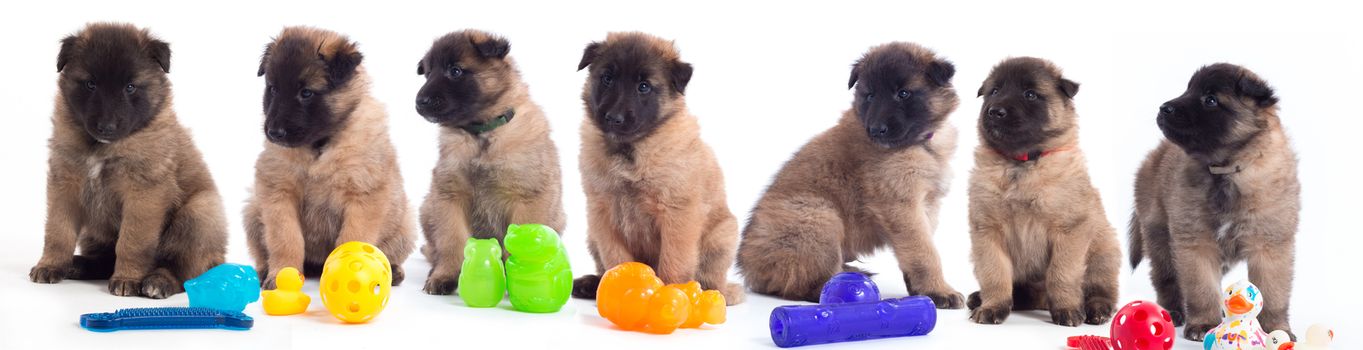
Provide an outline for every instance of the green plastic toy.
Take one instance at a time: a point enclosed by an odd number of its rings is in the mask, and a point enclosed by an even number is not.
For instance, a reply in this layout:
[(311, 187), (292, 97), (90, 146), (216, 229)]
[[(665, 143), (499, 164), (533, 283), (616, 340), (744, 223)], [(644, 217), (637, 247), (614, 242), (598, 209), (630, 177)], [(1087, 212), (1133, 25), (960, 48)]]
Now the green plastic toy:
[(464, 251), (464, 259), (459, 277), (458, 294), (468, 307), (484, 308), (493, 307), (498, 305), (506, 294), (507, 282), (504, 272), (501, 247), (496, 238), (481, 239), (471, 238), (467, 241)]
[(538, 224), (529, 224), (519, 225), (513, 224), (508, 227), (505, 239), (505, 246), (510, 255), (506, 263), (507, 288), (512, 306), (519, 311), (535, 313), (548, 313), (557, 312), (568, 300), (572, 286), (572, 276), (566, 251), (557, 234), (552, 228)]

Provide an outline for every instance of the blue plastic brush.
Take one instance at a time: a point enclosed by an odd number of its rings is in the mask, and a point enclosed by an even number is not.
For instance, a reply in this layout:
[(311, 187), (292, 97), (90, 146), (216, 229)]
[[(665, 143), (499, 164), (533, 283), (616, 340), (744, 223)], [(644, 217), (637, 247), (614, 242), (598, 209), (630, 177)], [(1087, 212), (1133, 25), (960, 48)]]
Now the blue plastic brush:
[(109, 332), (121, 330), (160, 329), (215, 329), (248, 330), (253, 326), (253, 318), (239, 312), (197, 307), (161, 307), (159, 308), (141, 308), (123, 309), (110, 313), (97, 313), (85, 314), (80, 317), (80, 325), (88, 330), (98, 332)]

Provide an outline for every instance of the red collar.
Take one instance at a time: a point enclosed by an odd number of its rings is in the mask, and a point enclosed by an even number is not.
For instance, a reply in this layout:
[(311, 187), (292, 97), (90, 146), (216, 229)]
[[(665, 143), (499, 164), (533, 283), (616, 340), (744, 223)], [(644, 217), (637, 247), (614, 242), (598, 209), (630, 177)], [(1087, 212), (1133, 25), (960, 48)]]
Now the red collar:
[(1072, 150), (1074, 146), (1064, 146), (1048, 150), (1035, 150), (1030, 152), (1014, 155), (1006, 154), (1000, 151), (995, 150), (998, 154), (1006, 158), (1021, 162), (1036, 161), (1043, 157), (1056, 153)]

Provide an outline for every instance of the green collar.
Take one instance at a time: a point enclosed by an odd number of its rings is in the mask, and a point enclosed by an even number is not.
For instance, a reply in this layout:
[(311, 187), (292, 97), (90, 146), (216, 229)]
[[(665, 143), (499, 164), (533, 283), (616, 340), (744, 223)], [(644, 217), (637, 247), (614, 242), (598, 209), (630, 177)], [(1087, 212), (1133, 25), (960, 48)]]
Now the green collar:
[(486, 133), (505, 125), (514, 117), (514, 109), (509, 109), (508, 111), (498, 116), (489, 122), (473, 124), (462, 127), (460, 128), (471, 134), (476, 136), (481, 134)]

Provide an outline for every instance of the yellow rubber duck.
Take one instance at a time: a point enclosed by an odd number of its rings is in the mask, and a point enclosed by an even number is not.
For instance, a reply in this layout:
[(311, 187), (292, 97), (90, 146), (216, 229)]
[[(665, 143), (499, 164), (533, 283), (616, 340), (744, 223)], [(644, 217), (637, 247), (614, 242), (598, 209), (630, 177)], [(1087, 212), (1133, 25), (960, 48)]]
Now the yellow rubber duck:
[(261, 292), (262, 304), (266, 314), (278, 316), (299, 314), (305, 312), (310, 302), (310, 297), (302, 292), (303, 278), (297, 269), (290, 267), (286, 267), (279, 272), (276, 278), (276, 290), (266, 290)]

